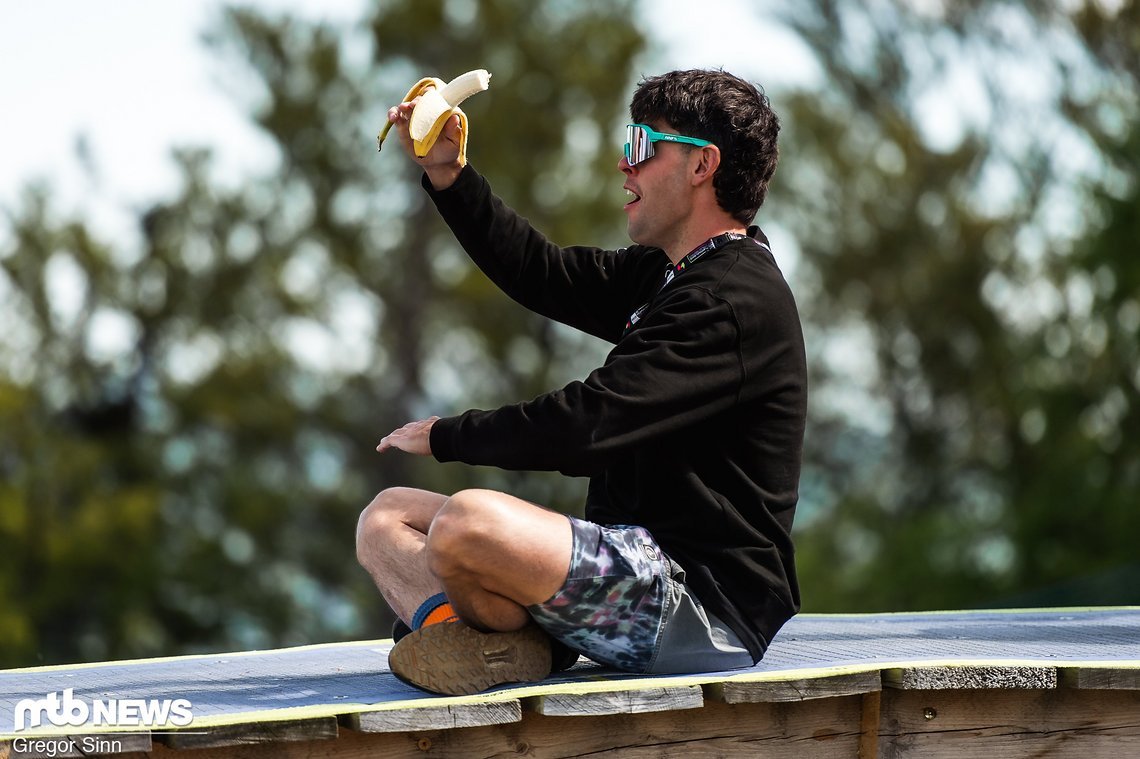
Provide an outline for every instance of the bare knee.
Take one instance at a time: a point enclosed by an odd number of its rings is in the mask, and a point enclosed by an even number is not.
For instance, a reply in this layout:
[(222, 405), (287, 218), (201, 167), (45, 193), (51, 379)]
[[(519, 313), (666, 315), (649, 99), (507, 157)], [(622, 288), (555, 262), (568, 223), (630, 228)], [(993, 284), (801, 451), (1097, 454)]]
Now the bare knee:
[(356, 553), (358, 562), (366, 567), (369, 556), (373, 555), (379, 546), (383, 545), (386, 537), (399, 525), (403, 523), (407, 503), (416, 491), (402, 487), (393, 487), (381, 491), (362, 511), (359, 517), (356, 532)]
[(488, 536), (499, 534), (501, 530), (497, 527), (502, 516), (502, 510), (495, 500), (493, 491), (471, 489), (458, 492), (447, 500), (432, 522), (427, 541), (429, 569), (439, 578), (458, 572), (472, 571), (474, 563), (481, 559), (494, 558), (485, 556)]

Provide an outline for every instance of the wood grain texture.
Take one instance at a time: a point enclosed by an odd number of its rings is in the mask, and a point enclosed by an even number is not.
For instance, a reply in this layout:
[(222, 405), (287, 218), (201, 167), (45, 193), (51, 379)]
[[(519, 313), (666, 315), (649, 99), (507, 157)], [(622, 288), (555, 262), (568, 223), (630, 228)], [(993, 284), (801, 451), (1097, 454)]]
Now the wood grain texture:
[(519, 721), (523, 715), (521, 701), (513, 700), (499, 703), (464, 705), (367, 712), (341, 716), (340, 725), (362, 732), (404, 732), (412, 730), (423, 730), (446, 729), (504, 724)]
[(1085, 689), (1140, 690), (1140, 669), (1077, 668), (1061, 668), (1060, 673), (1062, 683), (1067, 687)]
[(860, 732), (857, 759), (877, 759), (879, 752), (879, 733), (881, 721), (881, 713), (882, 691), (876, 691), (861, 695), (861, 709)]
[(171, 748), (184, 750), (191, 749), (240, 746), (244, 744), (272, 744), (277, 745), (293, 742), (327, 741), (338, 737), (337, 717), (239, 724), (158, 734), (154, 736), (155, 742)]
[(849, 759), (857, 755), (860, 732), (860, 697), (843, 697), (788, 704), (731, 704), (711, 703), (700, 709), (593, 717), (550, 717), (525, 711), (520, 722), (503, 725), (401, 733), (367, 733), (343, 730), (337, 741), (245, 745), (212, 749), (183, 754), (158, 745), (152, 753), (125, 756), (121, 759), (309, 759), (320, 756), (332, 759), (383, 759), (412, 756), (472, 759), (483, 757), (523, 756), (534, 759), (596, 756), (600, 753), (638, 759), (683, 759), (732, 756), (759, 756), (768, 759)]
[(1061, 757), (1075, 759), (1118, 759), (1140, 755), (1140, 691), (996, 690), (960, 691), (884, 691), (879, 737), (880, 759), (945, 759), (983, 756), (987, 759), (1008, 759), (1027, 757)]
[(783, 702), (801, 701), (810, 699), (863, 694), (881, 690), (881, 677), (878, 671), (818, 678), (763, 682), (741, 682), (729, 681), (705, 686), (706, 697), (712, 700), (728, 703)]
[(617, 714), (631, 714), (692, 709), (701, 707), (705, 704), (701, 687), (695, 686), (641, 689), (633, 691), (614, 691), (586, 694), (552, 694), (525, 699), (527, 709), (546, 716), (597, 716)]

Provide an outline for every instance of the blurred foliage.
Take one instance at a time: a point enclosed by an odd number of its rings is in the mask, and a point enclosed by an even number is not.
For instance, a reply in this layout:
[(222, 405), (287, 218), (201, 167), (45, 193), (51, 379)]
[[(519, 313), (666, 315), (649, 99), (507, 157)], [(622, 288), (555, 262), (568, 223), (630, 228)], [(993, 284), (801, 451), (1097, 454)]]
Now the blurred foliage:
[[(450, 78), (477, 66), (493, 71), (492, 93), (464, 104), (473, 126), (469, 158), (555, 239), (621, 240), (615, 136), (620, 133), (642, 36), (630, 26), (630, 2), (566, 3), (496, 0), (468, 6), (441, 0), (384, 2), (355, 28), (342, 29), (240, 9), (227, 10), (208, 37), (235, 87), (252, 94), (254, 121), (277, 149), (280, 166), (235, 188), (213, 180), (210, 151), (184, 148), (176, 156), (183, 179), (179, 194), (139, 211), (140, 245), (94, 240), (83, 220), (59, 219), (44, 189), (29, 188), (21, 207), (8, 211), (10, 238), (0, 243), (0, 288), (4, 317), (0, 358), (0, 667), (388, 635), (392, 616), (352, 556), (356, 515), (378, 490), (389, 485), (512, 487), (555, 506), (572, 509), (584, 496), (584, 481), (467, 469), (373, 450), (381, 435), (410, 420), (533, 395), (566, 379), (592, 350), (505, 301), (466, 260), (418, 187), (418, 172), (394, 146), (378, 157), (374, 140), (386, 110), (422, 75)], [(550, 56), (547, 51), (589, 48), (591, 56)], [(597, 178), (613, 173), (611, 193)]]
[(1140, 5), (1132, 2), (1044, 4), (981, 0), (953, 3), (882, 0), (866, 4), (821, 0), (782, 11), (785, 22), (807, 43), (823, 74), (820, 89), (788, 94), (783, 165), (771, 204), (802, 245), (806, 265), (801, 298), (810, 326), (814, 378), (803, 513), (798, 542), (806, 610), (894, 610), (996, 605), (1140, 604), (1140, 334), (1140, 98)]

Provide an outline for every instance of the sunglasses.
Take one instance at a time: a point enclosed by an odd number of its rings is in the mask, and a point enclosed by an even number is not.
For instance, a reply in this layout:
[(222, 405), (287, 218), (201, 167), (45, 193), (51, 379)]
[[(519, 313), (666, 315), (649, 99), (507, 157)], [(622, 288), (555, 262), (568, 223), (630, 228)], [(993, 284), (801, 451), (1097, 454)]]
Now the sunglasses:
[(644, 124), (630, 124), (626, 126), (627, 140), (624, 146), (624, 156), (629, 166), (635, 166), (647, 160), (655, 155), (654, 142), (663, 141), (687, 144), (702, 147), (712, 145), (711, 141), (681, 135), (659, 132)]

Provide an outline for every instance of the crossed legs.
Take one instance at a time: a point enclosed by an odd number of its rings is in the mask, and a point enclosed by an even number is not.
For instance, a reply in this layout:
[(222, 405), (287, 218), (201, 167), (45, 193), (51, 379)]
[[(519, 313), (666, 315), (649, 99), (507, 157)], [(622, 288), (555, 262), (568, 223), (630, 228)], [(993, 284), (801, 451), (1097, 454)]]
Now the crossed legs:
[(561, 515), (508, 494), (487, 490), (463, 490), (450, 497), (427, 491), (408, 488), (393, 488), (383, 491), (361, 512), (356, 537), (357, 557), (396, 614), (407, 623), (424, 600), (443, 590), (462, 620), (474, 628), (489, 631), (520, 630), (530, 619), (525, 607), (545, 601), (562, 587), (567, 575), (572, 549), (572, 535), (569, 521)]

